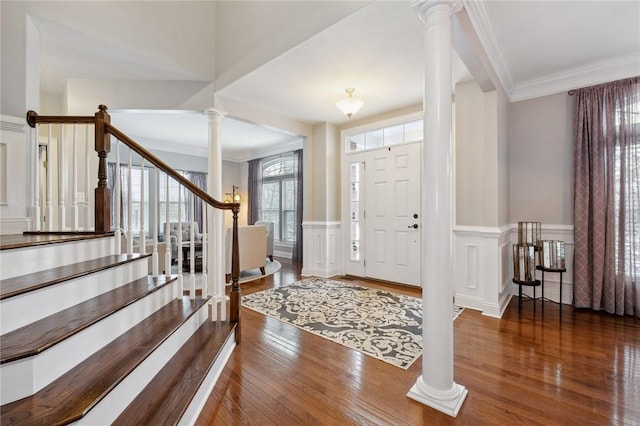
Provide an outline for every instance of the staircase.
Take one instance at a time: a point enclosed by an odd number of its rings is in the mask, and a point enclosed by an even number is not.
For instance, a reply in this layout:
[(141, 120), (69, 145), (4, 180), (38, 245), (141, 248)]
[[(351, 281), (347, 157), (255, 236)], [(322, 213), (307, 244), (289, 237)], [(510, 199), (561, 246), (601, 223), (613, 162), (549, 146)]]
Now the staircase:
[(208, 299), (183, 297), (175, 276), (161, 276), (154, 278), (148, 274), (148, 255), (133, 254), (113, 255), (115, 243), (113, 234), (67, 235), (27, 235), (1, 236), (0, 243), (0, 313), (1, 317), (0, 356), (1, 399), (0, 420), (1, 425), (19, 425), (36, 424), (57, 425), (73, 423), (94, 425), (113, 424), (193, 424), (235, 345), (236, 323), (209, 320)]
[[(49, 149), (58, 137), (58, 173), (53, 173), (48, 161), (43, 172), (37, 162), (26, 165), (35, 187), (31, 199), (32, 233), (0, 236), (0, 425), (122, 424), (127, 425), (194, 424), (236, 344), (240, 341), (240, 303), (238, 249), (238, 203), (221, 203), (110, 124), (110, 117), (104, 105), (91, 117), (40, 116), (32, 110), (27, 113), (27, 123), (34, 129), (28, 142), (37, 147), (44, 134)], [(149, 203), (152, 241), (146, 239), (144, 208), (134, 209), (131, 193), (132, 156), (135, 152), (141, 169), (150, 164), (155, 181), (178, 185), (177, 206), (183, 196), (190, 206), (190, 218), (176, 214), (179, 223), (187, 219), (191, 230), (195, 229), (195, 208), (201, 209), (202, 223), (206, 225), (202, 244), (208, 255), (204, 260), (201, 292), (196, 292), (193, 266), (188, 297), (184, 295), (182, 265), (178, 257), (178, 275), (159, 274), (158, 248), (161, 221), (156, 207)], [(232, 212), (232, 283), (228, 296), (221, 271), (222, 211)], [(128, 164), (127, 248), (122, 247), (121, 214), (124, 208), (122, 180), (117, 178), (121, 166), (120, 147), (129, 149)], [(86, 180), (85, 195), (94, 170), (99, 181), (92, 197), (86, 197), (82, 208), (78, 203), (80, 183)], [(116, 178), (107, 182), (107, 159), (114, 141)], [(172, 201), (167, 188), (164, 218), (169, 218)], [(139, 231), (134, 235), (132, 211), (138, 211)], [(164, 241), (169, 241), (169, 220), (165, 219)], [(165, 248), (165, 265), (171, 265), (171, 251)], [(88, 160), (91, 147), (97, 152), (97, 162)], [(182, 227), (178, 227), (177, 246), (182, 246)], [(211, 276), (219, 273), (219, 279), (207, 280), (205, 271)], [(134, 236), (138, 241), (139, 254), (133, 250)], [(147, 243), (153, 248), (153, 254), (144, 254)], [(78, 159), (84, 149), (84, 167)], [(154, 204), (161, 198), (155, 190)], [(84, 178), (80, 178), (79, 169), (84, 169)], [(195, 256), (193, 243), (190, 258)]]

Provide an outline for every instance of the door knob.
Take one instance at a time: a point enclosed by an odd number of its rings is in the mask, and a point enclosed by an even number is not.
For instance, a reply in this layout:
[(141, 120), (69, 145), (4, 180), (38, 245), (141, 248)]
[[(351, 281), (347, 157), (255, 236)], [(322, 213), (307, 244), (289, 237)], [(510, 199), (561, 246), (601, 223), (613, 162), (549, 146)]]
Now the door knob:
[(419, 227), (418, 224), (412, 224), (414, 225), (409, 225), (408, 228), (418, 229), (417, 228)]

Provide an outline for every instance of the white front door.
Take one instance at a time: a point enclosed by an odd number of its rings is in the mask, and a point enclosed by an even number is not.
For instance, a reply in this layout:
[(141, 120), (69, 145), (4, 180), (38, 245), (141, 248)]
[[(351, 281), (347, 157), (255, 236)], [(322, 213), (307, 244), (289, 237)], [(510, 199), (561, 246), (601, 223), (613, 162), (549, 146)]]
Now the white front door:
[(420, 222), (420, 192), (421, 164), (420, 143), (391, 146), (383, 149), (367, 152), (365, 157), (366, 171), (365, 223), (366, 247), (366, 273), (368, 277), (412, 285), (420, 286), (421, 266), (421, 230), (418, 226)]

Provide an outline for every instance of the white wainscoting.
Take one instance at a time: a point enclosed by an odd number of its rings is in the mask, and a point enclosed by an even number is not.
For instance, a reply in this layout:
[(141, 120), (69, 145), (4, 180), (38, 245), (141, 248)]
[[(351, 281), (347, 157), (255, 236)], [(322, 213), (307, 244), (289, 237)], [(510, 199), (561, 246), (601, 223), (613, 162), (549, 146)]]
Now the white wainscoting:
[(32, 192), (29, 185), (30, 180), (29, 175), (31, 169), (29, 159), (31, 154), (28, 148), (27, 133), (27, 125), (24, 118), (5, 116), (0, 116), (0, 147), (1, 151), (0, 158), (0, 204), (0, 234), (18, 234), (31, 229), (31, 220), (28, 214), (30, 196)]
[(323, 222), (315, 221), (313, 222), (302, 222), (303, 234), (303, 265), (301, 273), (305, 276), (309, 276), (330, 277), (341, 273), (341, 265), (340, 232), (340, 222), (336, 221)]
[(508, 248), (510, 248), (510, 226), (500, 227), (484, 227), (458, 226), (453, 229), (453, 264), (454, 296), (455, 304), (480, 311), (485, 315), (495, 317), (501, 317), (511, 297), (510, 286), (510, 260)]
[[(480, 311), (486, 316), (501, 317), (511, 298), (518, 295), (518, 286), (512, 282), (513, 272), (512, 245), (517, 243), (517, 224), (511, 224), (500, 228), (459, 226), (454, 228), (454, 248), (453, 271), (455, 304)], [(569, 225), (547, 225), (542, 223), (542, 239), (547, 240), (560, 240), (565, 242), (565, 264), (567, 270), (563, 275), (562, 303), (571, 304), (573, 299), (572, 286), (573, 248), (574, 250), (573, 227)], [(560, 274), (546, 272), (545, 277), (545, 298), (558, 302), (560, 293), (559, 288)], [(523, 286), (523, 294), (532, 295), (532, 288)], [(541, 280), (541, 271), (536, 271), (537, 278)], [(536, 289), (536, 296), (541, 296), (540, 289)]]

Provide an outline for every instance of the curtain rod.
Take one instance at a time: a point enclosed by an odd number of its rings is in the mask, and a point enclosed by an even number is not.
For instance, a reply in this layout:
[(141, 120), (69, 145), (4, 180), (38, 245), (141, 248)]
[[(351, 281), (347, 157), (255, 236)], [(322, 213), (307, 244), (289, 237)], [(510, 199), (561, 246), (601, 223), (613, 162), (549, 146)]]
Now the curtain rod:
[(569, 96), (573, 96), (575, 94), (576, 90), (569, 90), (568, 93)]

